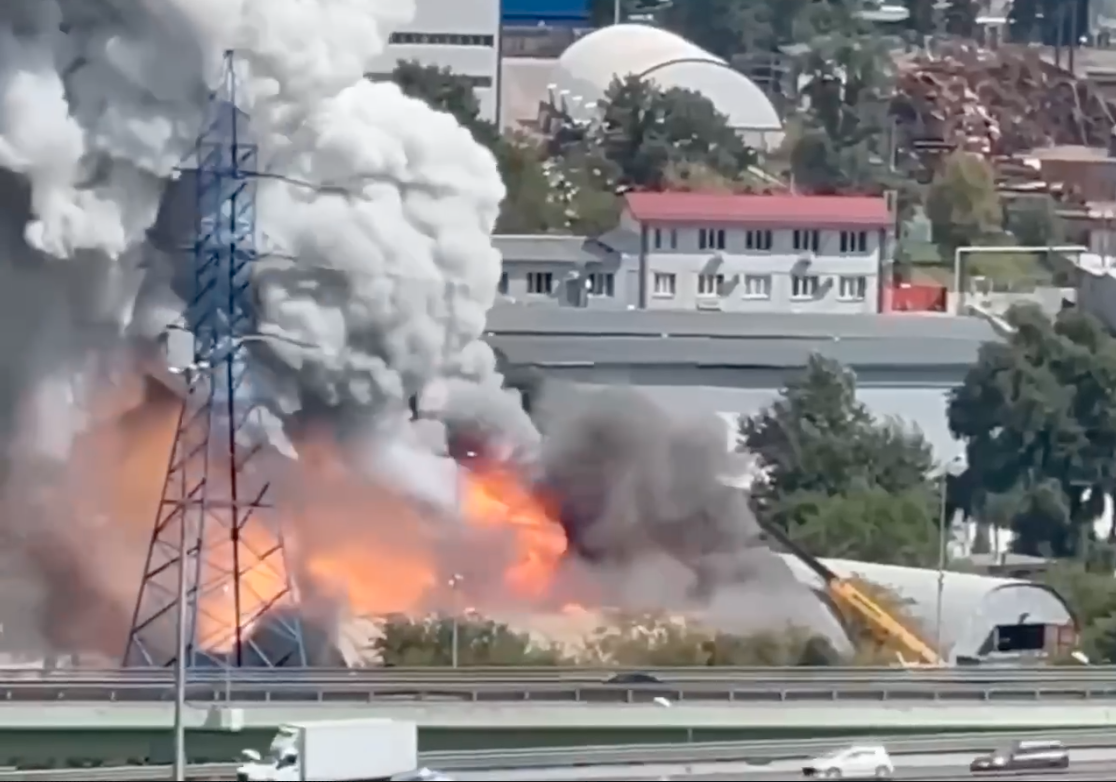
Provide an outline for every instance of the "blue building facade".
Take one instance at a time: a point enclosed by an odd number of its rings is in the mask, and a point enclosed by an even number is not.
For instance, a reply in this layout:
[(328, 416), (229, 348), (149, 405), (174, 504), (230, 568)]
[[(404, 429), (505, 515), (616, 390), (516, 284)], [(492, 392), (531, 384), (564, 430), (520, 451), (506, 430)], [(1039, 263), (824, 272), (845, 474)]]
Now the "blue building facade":
[(524, 26), (585, 24), (589, 18), (589, 0), (502, 0), (502, 22), (506, 25)]

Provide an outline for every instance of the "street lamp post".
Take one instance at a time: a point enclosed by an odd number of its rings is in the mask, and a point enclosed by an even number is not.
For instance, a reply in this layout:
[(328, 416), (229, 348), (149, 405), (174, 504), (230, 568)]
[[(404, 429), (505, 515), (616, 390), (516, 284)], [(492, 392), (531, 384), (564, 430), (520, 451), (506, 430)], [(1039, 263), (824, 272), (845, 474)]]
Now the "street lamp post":
[(947, 507), (948, 477), (960, 474), (964, 469), (962, 457), (956, 457), (945, 465), (941, 472), (940, 481), (938, 558), (935, 609), (935, 648), (942, 654), (943, 634), (943, 608), (944, 586), (947, 561), (947, 551), (949, 523)]
[[(184, 722), (187, 672), (188, 626), (188, 566), (189, 544), (188, 527), (190, 523), (189, 507), (183, 507), (179, 510), (181, 519), (177, 549), (179, 567), (177, 576), (176, 649), (174, 671), (175, 684), (174, 692), (173, 735), (174, 752), (173, 779), (181, 781), (186, 779), (185, 727)], [(196, 360), (185, 366), (171, 366), (169, 371), (183, 377), (188, 393), (192, 393), (200, 374), (212, 370), (212, 364), (205, 360)], [(277, 335), (261, 334), (251, 334), (236, 338), (236, 345), (252, 342), (279, 342), (301, 347), (316, 347), (305, 343)], [(190, 332), (188, 328), (179, 324), (168, 324), (162, 335), (165, 341), (173, 331)], [(229, 701), (231, 694), (231, 672), (226, 665), (225, 700)]]
[(456, 670), (459, 666), (459, 606), (457, 598), (457, 592), (459, 585), (463, 582), (464, 578), (461, 574), (455, 573), (449, 578), (448, 583), (453, 595), (451, 642), (451, 666)]
[[(177, 586), (178, 599), (177, 616), (175, 670), (174, 737), (173, 735), (174, 751), (173, 779), (181, 782), (186, 780), (185, 730), (184, 719), (187, 665), (185, 660), (187, 649), (188, 613), (186, 609), (188, 576), (187, 574), (188, 534), (187, 528), (189, 523), (187, 508), (180, 508), (181, 517), (178, 547), (178, 556), (179, 564)], [(193, 379), (188, 378), (188, 384)]]

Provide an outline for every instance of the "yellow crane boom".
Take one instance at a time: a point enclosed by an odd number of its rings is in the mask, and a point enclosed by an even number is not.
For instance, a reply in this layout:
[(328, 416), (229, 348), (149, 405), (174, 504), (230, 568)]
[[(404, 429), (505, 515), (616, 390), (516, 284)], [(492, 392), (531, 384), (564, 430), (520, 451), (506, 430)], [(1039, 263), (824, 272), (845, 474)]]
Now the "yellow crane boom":
[(761, 522), (762, 530), (820, 577), (833, 601), (860, 619), (881, 644), (894, 648), (902, 655), (905, 662), (913, 662), (917, 664), (938, 666), (942, 664), (940, 653), (873, 600), (852, 582), (839, 576), (791, 540), (782, 530)]

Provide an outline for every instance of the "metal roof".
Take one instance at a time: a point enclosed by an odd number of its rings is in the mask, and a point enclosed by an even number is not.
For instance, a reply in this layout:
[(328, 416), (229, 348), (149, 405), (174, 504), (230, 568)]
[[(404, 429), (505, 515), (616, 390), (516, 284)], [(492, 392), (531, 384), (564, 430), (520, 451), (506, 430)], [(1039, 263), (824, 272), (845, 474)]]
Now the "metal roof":
[(511, 364), (549, 366), (598, 365), (670, 365), (790, 368), (803, 366), (811, 354), (819, 353), (853, 367), (887, 366), (894, 367), (961, 366), (972, 364), (982, 343), (1000, 338), (987, 323), (979, 319), (910, 315), (847, 315), (708, 313), (681, 311), (621, 311), (500, 305), (489, 312), (487, 341), (504, 353)]
[(562, 235), (531, 235), (497, 235), (493, 237), (493, 246), (502, 254), (504, 262), (568, 263), (574, 265), (580, 265), (599, 260), (611, 250), (594, 239), (582, 236)]
[(976, 318), (929, 314), (898, 314), (754, 313), (703, 312), (688, 310), (620, 310), (504, 304), (489, 310), (486, 329), (489, 333), (548, 336), (678, 336), (725, 338), (815, 338), (825, 340), (844, 339), (925, 338), (982, 342), (997, 338), (996, 332), (986, 321)]
[(667, 365), (774, 368), (803, 367), (812, 353), (827, 356), (851, 367), (887, 366), (893, 367), (964, 366), (974, 363), (980, 342), (940, 340), (933, 338), (834, 339), (790, 338), (627, 337), (524, 336), (493, 334), (486, 341), (504, 353), (511, 364), (547, 366), (602, 365)]
[[(1012, 625), (1020, 623), (1021, 615), (1028, 614), (1027, 623), (1062, 625), (1074, 623), (1073, 615), (1063, 598), (1050, 587), (1029, 581), (947, 571), (942, 579), (941, 608), (943, 646), (949, 647), (948, 659), (955, 660), (958, 655), (976, 658), (996, 625)], [(908, 602), (909, 613), (920, 623), (925, 639), (931, 641), (936, 634), (937, 614), (938, 574), (936, 570), (836, 559), (822, 559), (823, 563), (839, 576), (846, 578), (857, 576), (893, 591)], [(799, 579), (808, 584), (821, 586), (819, 578), (793, 555), (784, 554), (783, 559)]]
[(639, 192), (626, 195), (626, 204), (634, 219), (641, 222), (704, 222), (722, 224), (756, 225), (770, 228), (783, 227), (826, 228), (832, 227), (887, 228), (895, 222), (884, 198), (861, 196), (822, 196), (791, 194), (751, 194), (680, 192)]

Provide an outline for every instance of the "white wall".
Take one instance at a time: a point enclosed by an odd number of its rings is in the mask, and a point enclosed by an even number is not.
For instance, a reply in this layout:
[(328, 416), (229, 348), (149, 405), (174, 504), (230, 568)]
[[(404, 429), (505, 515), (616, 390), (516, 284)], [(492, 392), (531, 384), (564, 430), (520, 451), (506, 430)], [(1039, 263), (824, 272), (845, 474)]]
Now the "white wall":
[(482, 117), (496, 122), (498, 107), (500, 0), (416, 0), (416, 14), (413, 21), (393, 34), (393, 40), (369, 72), (375, 77), (384, 77), (390, 74), (400, 60), (417, 60), (423, 64), (449, 68), (456, 73), (473, 79), (482, 110)]
[[(648, 309), (719, 309), (725, 311), (778, 312), (794, 311), (856, 313), (877, 312), (881, 243), (886, 241), (884, 231), (849, 229), (848, 235), (864, 234), (864, 248), (842, 249), (841, 230), (819, 229), (816, 253), (811, 242), (796, 250), (793, 229), (762, 231), (753, 228), (682, 225), (676, 226), (651, 227), (648, 234), (647, 277)], [(724, 250), (707, 242), (704, 250), (699, 239), (700, 231), (724, 233)], [(750, 231), (755, 241), (764, 232), (771, 236), (770, 250), (754, 241), (751, 248), (747, 241)], [(669, 283), (661, 275), (674, 275), (674, 294), (669, 294)], [(713, 278), (717, 277), (724, 281), (719, 296)]]
[(1116, 278), (1111, 267), (1111, 259), (1094, 255), (1084, 254), (1076, 260), (1080, 271), (1077, 288), (1077, 305), (1083, 310), (1090, 313), (1106, 324), (1109, 329), (1116, 331)]

